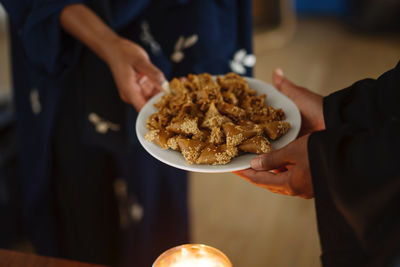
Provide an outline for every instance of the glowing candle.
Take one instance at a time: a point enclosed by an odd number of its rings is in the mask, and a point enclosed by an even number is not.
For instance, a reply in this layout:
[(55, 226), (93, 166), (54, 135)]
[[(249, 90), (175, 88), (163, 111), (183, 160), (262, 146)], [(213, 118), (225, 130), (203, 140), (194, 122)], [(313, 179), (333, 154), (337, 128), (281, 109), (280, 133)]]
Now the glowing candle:
[(170, 249), (160, 255), (154, 263), (152, 267), (232, 267), (232, 265), (227, 257), (220, 251), (212, 247), (200, 244), (187, 244), (176, 247)]

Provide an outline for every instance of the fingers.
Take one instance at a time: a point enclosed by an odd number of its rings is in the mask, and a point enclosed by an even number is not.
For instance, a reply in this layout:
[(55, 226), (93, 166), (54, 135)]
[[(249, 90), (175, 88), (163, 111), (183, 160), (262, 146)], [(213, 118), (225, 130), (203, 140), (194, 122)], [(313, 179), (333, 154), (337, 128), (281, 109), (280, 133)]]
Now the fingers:
[(279, 68), (277, 68), (273, 73), (273, 82), (275, 87), (284, 94), (293, 100), (296, 104), (301, 105), (312, 100), (323, 98), (321, 96), (303, 87), (297, 85), (293, 83), (284, 76), (283, 71)]
[(303, 87), (298, 86), (292, 83), (292, 82), (285, 78), (281, 69), (276, 69), (273, 74), (273, 82), (277, 89), (287, 96), (296, 104), (300, 111), (302, 116), (302, 123), (301, 130), (299, 135), (301, 136), (308, 133), (319, 130), (325, 129), (325, 126), (323, 114), (323, 97)]
[(236, 174), (242, 178), (255, 183), (257, 184), (272, 185), (277, 185), (281, 184), (280, 180), (278, 179), (277, 178), (277, 174), (267, 171), (259, 171), (249, 168), (251, 169), (247, 169), (234, 172)]
[(303, 88), (298, 86), (294, 84), (286, 78), (285, 77), (282, 70), (279, 68), (273, 72), (273, 82), (275, 87), (284, 94), (293, 100), (295, 100), (300, 92), (304, 90)]
[(273, 151), (267, 154), (264, 154), (252, 159), (251, 164), (251, 168), (255, 170), (261, 170), (266, 171), (285, 168), (285, 166), (289, 164), (290, 162), (287, 156), (288, 152), (285, 152), (285, 148), (282, 149)]
[(146, 99), (149, 99), (153, 94), (153, 92), (155, 88), (154, 84), (151, 82), (147, 76), (143, 76), (139, 78), (138, 79), (138, 83), (141, 88), (141, 91), (143, 95)]
[(143, 90), (142, 89), (137, 81), (137, 77), (135, 72), (131, 69), (126, 69), (129, 71), (121, 71), (116, 73), (118, 73), (115, 78), (120, 96), (123, 101), (130, 104), (134, 106), (138, 112), (144, 106), (147, 101), (143, 94)]
[(135, 66), (136, 70), (145, 77), (148, 77), (148, 82), (147, 80), (144, 88), (143, 86), (144, 91), (144, 95), (149, 98), (162, 91), (162, 84), (167, 81), (163, 73), (148, 60), (143, 60)]
[(277, 169), (272, 170), (270, 171), (276, 174), (282, 172), (288, 171), (289, 167), (290, 166), (285, 166), (283, 167), (282, 167), (278, 169)]
[(159, 92), (156, 88), (155, 84), (146, 76), (137, 74), (132, 68), (126, 73), (120, 71), (116, 77), (117, 86), (119, 90), (120, 96), (123, 101), (134, 106), (138, 112), (146, 103), (149, 99)]
[(298, 196), (307, 199), (313, 198), (313, 194), (305, 193), (300, 193), (292, 188), (290, 185), (290, 180), (292, 175), (290, 171), (281, 172), (276, 174), (272, 172), (268, 171), (258, 171), (250, 169), (243, 170), (234, 172), (235, 174), (257, 186), (265, 188), (274, 193), (276, 193), (291, 196)]
[(247, 170), (243, 170), (235, 172), (233, 172), (242, 178), (252, 183), (257, 186), (263, 187), (275, 192), (280, 191), (286, 191), (284, 190), (288, 177), (288, 172), (284, 172), (276, 174), (273, 173), (268, 171), (257, 171), (253, 169), (245, 169)]
[(132, 84), (129, 89), (124, 92), (126, 92), (124, 96), (128, 101), (127, 102), (133, 105), (138, 112), (139, 112), (141, 108), (145, 105), (147, 101), (143, 95), (142, 96), (142, 91), (140, 87), (136, 84)]
[(284, 78), (284, 75), (282, 69), (278, 68), (274, 70), (273, 75), (272, 77), (274, 86), (279, 90), (280, 90), (280, 86)]
[(108, 63), (111, 70), (121, 98), (125, 102), (131, 104), (139, 111), (150, 98), (162, 90), (161, 85), (166, 80), (163, 73), (151, 63), (148, 55), (145, 50), (135, 43), (125, 39), (120, 38), (115, 47), (116, 55)]
[(151, 80), (153, 81), (155, 85), (160, 87), (160, 91), (161, 90), (161, 86), (166, 80), (166, 79), (163, 73), (148, 60), (140, 60), (142, 61), (136, 63), (135, 68), (138, 72), (146, 76)]

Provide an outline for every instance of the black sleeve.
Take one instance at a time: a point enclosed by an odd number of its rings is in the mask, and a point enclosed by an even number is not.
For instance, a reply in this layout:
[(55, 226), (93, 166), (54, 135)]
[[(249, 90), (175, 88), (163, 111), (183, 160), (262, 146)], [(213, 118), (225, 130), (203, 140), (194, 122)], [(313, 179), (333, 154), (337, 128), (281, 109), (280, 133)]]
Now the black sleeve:
[(377, 80), (363, 80), (346, 89), (327, 97), (324, 101), (324, 113), (327, 130), (314, 133), (310, 137), (308, 149), (315, 196), (321, 243), (323, 253), (322, 260), (325, 266), (337, 266), (338, 262), (342, 261), (341, 266), (352, 266), (356, 261), (376, 262), (376, 267), (393, 257), (399, 250), (400, 232), (400, 105), (396, 102), (400, 101), (400, 75), (398, 66), (394, 69), (384, 74)]
[(322, 265), (325, 267), (334, 267), (339, 266), (343, 267), (350, 266), (362, 266), (366, 255), (365, 254), (353, 230), (350, 226), (341, 212), (337, 208), (331, 197), (327, 187), (325, 179), (314, 179), (315, 204), (317, 219), (320, 242), (322, 251), (321, 256)]
[(345, 124), (350, 124), (362, 128), (375, 128), (379, 127), (380, 123), (391, 117), (400, 118), (400, 61), (396, 67), (380, 76), (377, 80), (371, 79), (365, 79), (357, 82), (345, 89), (336, 92), (324, 98), (324, 116), (327, 129), (339, 127)]

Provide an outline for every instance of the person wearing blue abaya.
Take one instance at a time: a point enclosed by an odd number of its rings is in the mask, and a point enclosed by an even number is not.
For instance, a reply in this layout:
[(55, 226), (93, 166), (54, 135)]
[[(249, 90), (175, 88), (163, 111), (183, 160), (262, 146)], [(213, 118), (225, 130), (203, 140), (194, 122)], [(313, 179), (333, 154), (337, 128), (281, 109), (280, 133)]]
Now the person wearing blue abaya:
[(20, 148), (23, 182), (23, 216), (26, 234), (39, 254), (103, 264), (127, 266), (150, 266), (157, 256), (170, 247), (189, 242), (189, 232), (186, 173), (158, 162), (142, 149), (135, 134), (135, 122), (137, 113), (150, 97), (161, 90), (161, 83), (168, 79), (194, 73), (208, 72), (212, 74), (221, 74), (233, 71), (242, 75), (251, 76), (254, 62), (251, 45), (251, 32), (250, 1), (240, 0), (0, 0), (9, 14), (11, 39), (14, 98), (16, 108), (18, 139)]

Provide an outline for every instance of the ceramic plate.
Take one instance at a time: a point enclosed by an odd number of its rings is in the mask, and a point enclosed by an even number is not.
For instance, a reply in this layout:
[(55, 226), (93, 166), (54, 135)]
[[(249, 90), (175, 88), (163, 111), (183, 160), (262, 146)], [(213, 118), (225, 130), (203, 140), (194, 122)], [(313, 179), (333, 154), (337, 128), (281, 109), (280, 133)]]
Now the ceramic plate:
[[(221, 173), (241, 170), (249, 168), (251, 159), (257, 155), (255, 154), (246, 154), (235, 158), (225, 165), (199, 165), (195, 164), (191, 165), (187, 163), (181, 153), (170, 149), (164, 150), (152, 142), (146, 141), (144, 137), (148, 130), (146, 127), (146, 122), (149, 116), (158, 111), (153, 105), (157, 100), (161, 98), (164, 93), (160, 93), (149, 100), (141, 110), (136, 121), (136, 133), (141, 144), (145, 149), (149, 153), (154, 157), (164, 163), (177, 168), (189, 171), (207, 173)], [(259, 80), (252, 78), (246, 78), (250, 88), (254, 89), (259, 94), (267, 94), (267, 105), (277, 108), (282, 108), (286, 115), (286, 119), (291, 125), (290, 130), (283, 136), (277, 140), (271, 142), (273, 149), (279, 149), (286, 145), (295, 139), (299, 132), (301, 124), (301, 115), (296, 105), (287, 97), (281, 93), (271, 85)]]

